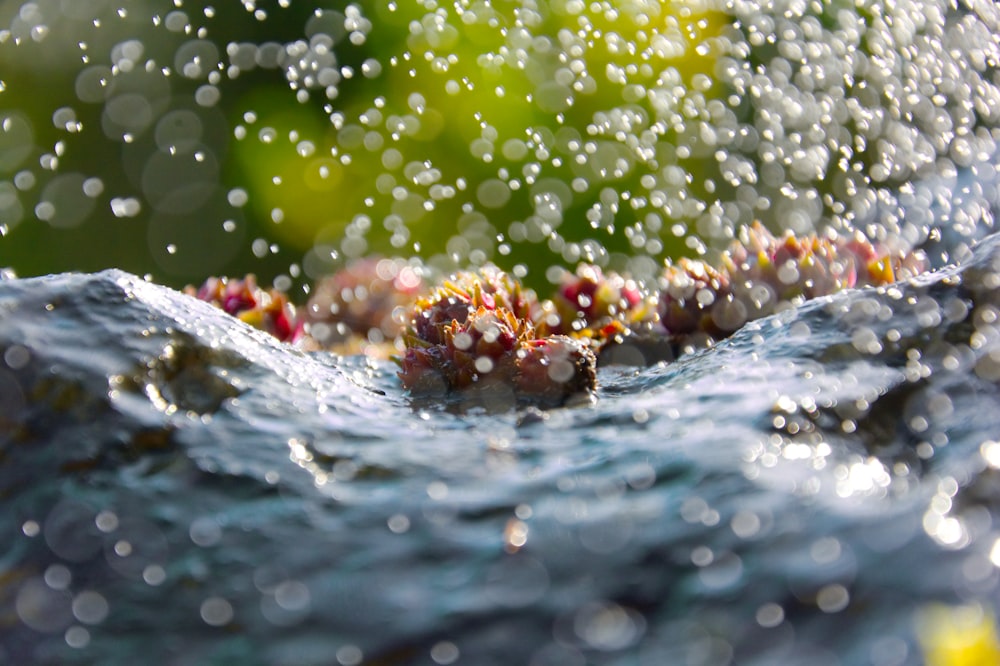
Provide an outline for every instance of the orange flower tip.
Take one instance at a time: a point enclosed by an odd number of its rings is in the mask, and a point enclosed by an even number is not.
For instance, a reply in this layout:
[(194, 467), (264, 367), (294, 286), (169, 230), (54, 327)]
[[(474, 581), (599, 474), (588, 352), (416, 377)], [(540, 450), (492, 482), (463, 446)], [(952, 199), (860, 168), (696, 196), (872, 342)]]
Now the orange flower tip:
[(888, 284), (895, 281), (891, 261), (888, 257), (875, 261), (868, 265), (868, 271), (872, 281), (878, 284)]
[(261, 327), (263, 320), (263, 314), (261, 310), (254, 309), (238, 313), (237, 316), (243, 322), (255, 327)]

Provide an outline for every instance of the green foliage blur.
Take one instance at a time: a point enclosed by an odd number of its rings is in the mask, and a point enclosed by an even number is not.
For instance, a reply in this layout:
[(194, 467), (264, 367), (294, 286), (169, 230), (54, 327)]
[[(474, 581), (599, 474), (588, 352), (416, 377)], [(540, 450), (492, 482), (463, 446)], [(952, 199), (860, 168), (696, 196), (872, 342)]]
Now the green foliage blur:
[[(293, 246), (259, 258), (252, 252), (251, 239), (270, 235), (263, 221), (227, 205), (226, 192), (241, 181), (243, 168), (232, 161), (232, 120), (240, 116), (247, 94), (269, 97), (298, 107), (279, 71), (262, 71), (226, 81), (220, 103), (207, 107), (197, 104), (194, 94), (204, 81), (180, 76), (172, 71), (180, 47), (196, 38), (191, 29), (171, 30), (163, 26), (175, 3), (154, 1), (117, 4), (100, 1), (22, 3), (5, 0), (0, 10), (0, 98), (0, 120), (18, 119), (30, 129), (26, 137), (0, 128), (0, 208), (0, 264), (26, 276), (66, 271), (92, 271), (116, 267), (177, 286), (202, 280), (209, 274), (256, 272), (264, 276), (275, 276), (297, 260)], [(139, 126), (130, 141), (124, 141), (115, 127), (105, 129), (107, 110), (104, 100), (80, 93), (81, 80), (90, 67), (106, 70), (108, 94), (116, 87), (150, 97), (150, 112), (161, 118), (170, 111), (189, 110), (202, 122), (194, 141), (210, 162), (194, 180), (206, 184), (202, 192), (179, 191), (153, 205), (158, 186), (142, 182), (162, 178), (169, 193), (171, 173), (192, 169), (191, 158), (159, 168), (150, 166), (151, 159), (161, 153), (151, 121)], [(227, 43), (246, 40), (295, 40), (310, 10), (297, 4), (262, 22), (236, 3), (222, 3), (211, 21), (197, 14), (194, 19), (211, 25), (210, 38), (223, 52)], [(57, 175), (67, 173), (99, 178), (103, 191), (89, 201), (74, 197), (70, 205), (82, 213), (62, 224), (39, 220), (36, 207)], [(112, 70), (116, 47), (130, 43), (141, 46), (142, 55), (129, 71)], [(139, 204), (138, 214), (115, 215), (113, 201), (132, 198)], [(58, 125), (56, 113), (69, 108), (79, 125), (74, 132)], [(236, 230), (228, 233), (221, 227), (227, 219), (236, 222)]]
[(551, 267), (587, 262), (653, 279), (666, 258), (712, 254), (756, 220), (776, 232), (862, 232), (875, 242), (906, 250), (935, 235), (926, 220), (907, 221), (900, 211), (915, 204), (913, 181), (951, 177), (994, 153), (1000, 118), (999, 42), (987, 13), (937, 0), (917, 0), (927, 10), (915, 22), (910, 6), (892, 2), (732, 3), (722, 0), (561, 0), (512, 2), (415, 0), (344, 3), (254, 0), (206, 5), (177, 0), (1, 0), (0, 5), (0, 265), (23, 275), (119, 267), (177, 287), (209, 276), (257, 273), (261, 283), (304, 286), (357, 257), (376, 253), (417, 259), (444, 271), (493, 261), (539, 288)]
[[(0, 231), (0, 263), (22, 275), (119, 267), (177, 287), (214, 274), (257, 273), (264, 281), (286, 274), (304, 283), (358, 255), (374, 253), (421, 257), (442, 267), (493, 261), (541, 280), (548, 265), (596, 259), (592, 252), (629, 255), (637, 249), (616, 221), (586, 219), (595, 202), (639, 189), (640, 170), (630, 166), (615, 176), (594, 171), (605, 167), (549, 154), (547, 144), (585, 139), (594, 114), (621, 105), (624, 86), (600, 83), (583, 95), (552, 78), (565, 75), (565, 56), (557, 53), (558, 35), (579, 29), (579, 18), (558, 2), (527, 17), (534, 37), (519, 55), (510, 51), (511, 33), (526, 22), (522, 6), (475, 3), (478, 15), (428, 10), (428, 3), (368, 3), (331, 8), (318, 3), (224, 3), (208, 8), (150, 0), (117, 5), (101, 0), (0, 3)], [(315, 46), (317, 35), (330, 37), (336, 86), (294, 81), (290, 45)], [(690, 51), (673, 60), (686, 81), (713, 68), (711, 53)], [(594, 50), (586, 66), (602, 80), (605, 69), (636, 62), (635, 54)], [(238, 67), (239, 48), (249, 45), (260, 61), (284, 49), (282, 65)], [(685, 252), (678, 235), (661, 234), (652, 255)], [(637, 25), (610, 14), (596, 17), (590, 31)], [(597, 158), (624, 161), (622, 145), (604, 141)], [(719, 32), (721, 17), (706, 14), (701, 23), (706, 36)], [(510, 239), (510, 224), (529, 220), (518, 239)], [(545, 199), (550, 217), (538, 218), (538, 197)], [(103, 71), (102, 94), (91, 90)], [(351, 31), (350, 16), (359, 16), (359, 29)], [(558, 226), (557, 240), (545, 234)]]

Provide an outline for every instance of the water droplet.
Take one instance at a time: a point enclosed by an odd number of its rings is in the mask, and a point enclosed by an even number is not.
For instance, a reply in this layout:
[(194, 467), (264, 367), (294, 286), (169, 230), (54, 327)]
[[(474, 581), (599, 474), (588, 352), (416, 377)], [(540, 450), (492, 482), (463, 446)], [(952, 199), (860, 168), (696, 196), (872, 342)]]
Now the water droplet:
[(127, 217), (136, 217), (141, 211), (141, 204), (138, 199), (131, 197), (123, 198), (115, 197), (110, 200), (110, 205), (113, 215), (118, 218)]
[(86, 628), (79, 626), (71, 626), (66, 631), (64, 635), (64, 640), (70, 647), (78, 649), (86, 647), (90, 641), (90, 633)]
[(100, 178), (92, 177), (83, 181), (82, 188), (85, 195), (91, 198), (94, 198), (100, 195), (104, 190), (104, 183)]
[(158, 147), (164, 151), (173, 151), (183, 153), (190, 152), (200, 146), (203, 135), (203, 124), (199, 115), (189, 110), (176, 110), (163, 115), (156, 124), (154, 135)]
[(435, 644), (431, 649), (430, 655), (434, 663), (444, 666), (455, 663), (459, 658), (460, 652), (457, 646), (453, 643), (449, 641), (443, 641)]
[(494, 209), (501, 208), (510, 200), (511, 194), (510, 187), (504, 181), (497, 179), (488, 179), (479, 184), (476, 191), (477, 200), (485, 207)]
[(221, 98), (221, 90), (215, 85), (202, 85), (196, 90), (195, 97), (195, 102), (202, 107), (212, 107), (218, 104)]
[(107, 617), (109, 610), (109, 605), (104, 596), (95, 591), (83, 591), (74, 598), (72, 604), (72, 611), (75, 618), (80, 622), (84, 624), (95, 625), (101, 623)]
[(68, 173), (54, 177), (43, 189), (39, 202), (35, 208), (35, 216), (57, 228), (72, 228), (80, 225), (93, 210), (95, 206), (93, 197), (98, 195), (103, 188), (99, 179), (85, 179), (83, 175), (76, 173)]
[(181, 10), (175, 10), (168, 13), (165, 18), (163, 24), (170, 32), (184, 33), (190, 30), (190, 23), (187, 14)]
[(200, 609), (201, 618), (207, 624), (211, 626), (220, 627), (230, 623), (234, 616), (234, 611), (232, 605), (226, 599), (219, 597), (210, 597), (203, 602)]
[(234, 188), (227, 193), (227, 199), (230, 205), (238, 208), (246, 205), (249, 197), (247, 191), (242, 188)]

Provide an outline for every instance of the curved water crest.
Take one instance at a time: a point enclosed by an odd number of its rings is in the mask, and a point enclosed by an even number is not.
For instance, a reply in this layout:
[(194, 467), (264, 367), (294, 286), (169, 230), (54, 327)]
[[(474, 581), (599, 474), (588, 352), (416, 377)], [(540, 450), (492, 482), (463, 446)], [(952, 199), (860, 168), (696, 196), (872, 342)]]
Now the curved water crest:
[(840, 292), (752, 323), (715, 347), (649, 369), (602, 367), (597, 402), (563, 409), (452, 413), (445, 407), (412, 404), (386, 362), (298, 351), (200, 301), (121, 272), (0, 281), (4, 454), (0, 490), (7, 499), (4, 594), (17, 616), (2, 644), (6, 659), (43, 663), (125, 663), (147, 653), (194, 661), (442, 663), (456, 656), (476, 662), (659, 663), (682, 657), (701, 663), (769, 663), (820, 658), (826, 663), (854, 663), (887, 652), (907, 661), (919, 655), (914, 611), (933, 602), (989, 604), (998, 578), (992, 488), (997, 466), (997, 290), (1000, 248), (992, 236), (964, 263), (893, 286)]

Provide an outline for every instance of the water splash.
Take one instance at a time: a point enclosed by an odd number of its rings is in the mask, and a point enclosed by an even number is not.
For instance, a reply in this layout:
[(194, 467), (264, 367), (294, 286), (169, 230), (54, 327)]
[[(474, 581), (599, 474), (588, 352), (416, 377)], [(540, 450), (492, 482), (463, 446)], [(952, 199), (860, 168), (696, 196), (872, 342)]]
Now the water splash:
[[(873, 240), (903, 251), (949, 234), (968, 239), (993, 221), (980, 191), (960, 214), (921, 183), (956, 188), (955, 179), (971, 171), (974, 182), (992, 182), (1000, 111), (1000, 19), (992, 3), (951, 4), (934, 0), (870, 4), (693, 0), (670, 3), (525, 2), (506, 8), (486, 2), (353, 4), (338, 10), (291, 5), (188, 8), (183, 2), (147, 2), (120, 9), (96, 1), (68, 5), (53, 1), (10, 4), (0, 21), (0, 56), (5, 70), (0, 138), (0, 205), (6, 230), (2, 241), (25, 256), (25, 273), (110, 262), (181, 283), (212, 273), (256, 273), (285, 280), (317, 279), (345, 260), (375, 251), (419, 256), (442, 269), (495, 262), (538, 285), (549, 266), (587, 261), (643, 279), (655, 275), (663, 258), (716, 252), (756, 219), (775, 231), (860, 230)], [(87, 251), (71, 240), (113, 232), (124, 238), (120, 248)], [(63, 252), (44, 259), (24, 248), (51, 239)], [(41, 95), (29, 82), (42, 74), (67, 83)]]

